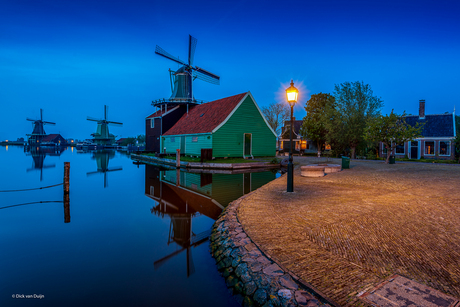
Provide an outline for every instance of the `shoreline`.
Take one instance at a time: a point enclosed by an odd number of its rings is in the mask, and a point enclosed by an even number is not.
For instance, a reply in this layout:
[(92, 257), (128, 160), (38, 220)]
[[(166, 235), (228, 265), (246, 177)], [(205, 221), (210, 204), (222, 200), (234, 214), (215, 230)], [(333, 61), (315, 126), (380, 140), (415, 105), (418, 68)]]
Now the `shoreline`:
[[(211, 234), (210, 241), (211, 254), (216, 261), (217, 268), (225, 280), (228, 288), (232, 290), (237, 301), (243, 306), (332, 306), (337, 307), (340, 306), (312, 286), (304, 282), (289, 270), (284, 267), (280, 262), (273, 258), (248, 236), (238, 218), (238, 213), (240, 205), (245, 198), (253, 194), (256, 190), (230, 203), (224, 210), (214, 224)], [(274, 180), (282, 180), (286, 175)]]

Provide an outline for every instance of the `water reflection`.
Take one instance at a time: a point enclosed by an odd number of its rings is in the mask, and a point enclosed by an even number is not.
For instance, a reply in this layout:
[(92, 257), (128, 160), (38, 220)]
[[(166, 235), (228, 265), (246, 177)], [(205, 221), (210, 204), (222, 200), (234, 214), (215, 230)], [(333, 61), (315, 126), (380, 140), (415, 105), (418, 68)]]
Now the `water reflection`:
[(184, 251), (187, 251), (187, 277), (194, 273), (194, 269), (191, 251), (191, 247), (194, 247), (206, 241), (210, 234), (210, 229), (196, 233), (193, 228), (193, 218), (204, 215), (215, 221), (224, 208), (232, 201), (250, 192), (275, 179), (277, 172), (265, 171), (250, 173), (228, 174), (194, 173), (177, 170), (167, 170), (151, 165), (145, 165), (145, 195), (155, 201), (150, 213), (163, 217), (167, 216), (171, 218), (167, 244), (176, 243), (180, 249), (155, 261), (153, 268), (157, 269), (168, 260)]
[(49, 168), (53, 168), (57, 165), (53, 164), (44, 164), (45, 157), (48, 155), (51, 156), (59, 156), (67, 149), (64, 147), (58, 147), (50, 146), (48, 147), (24, 147), (24, 151), (25, 151), (27, 156), (32, 156), (33, 160), (32, 168), (25, 169), (27, 172), (39, 170), (40, 172), (40, 181), (44, 180), (43, 179), (43, 169)]
[(109, 172), (119, 171), (123, 169), (122, 167), (115, 167), (109, 168), (109, 160), (114, 158), (115, 156), (115, 151), (113, 150), (99, 150), (97, 151), (92, 151), (92, 159), (96, 160), (97, 166), (97, 170), (92, 172), (87, 172), (87, 176), (89, 176), (102, 173), (104, 176), (104, 188), (108, 187), (108, 183), (107, 174)]

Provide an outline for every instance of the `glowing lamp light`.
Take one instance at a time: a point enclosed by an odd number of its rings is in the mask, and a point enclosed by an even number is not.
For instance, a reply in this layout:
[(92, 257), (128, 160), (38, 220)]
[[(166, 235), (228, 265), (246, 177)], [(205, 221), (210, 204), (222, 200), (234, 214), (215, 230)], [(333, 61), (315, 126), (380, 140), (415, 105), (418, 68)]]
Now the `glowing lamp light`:
[(298, 89), (294, 87), (294, 84), (292, 79), (290, 85), (290, 87), (286, 89), (286, 94), (288, 103), (291, 105), (295, 104), (297, 101), (298, 97), (298, 93), (299, 93)]

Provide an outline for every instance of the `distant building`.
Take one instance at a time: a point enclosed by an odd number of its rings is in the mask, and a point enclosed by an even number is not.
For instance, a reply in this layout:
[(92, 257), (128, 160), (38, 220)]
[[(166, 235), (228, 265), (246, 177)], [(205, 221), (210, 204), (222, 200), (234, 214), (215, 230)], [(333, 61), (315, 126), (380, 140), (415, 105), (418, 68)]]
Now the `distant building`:
[[(316, 143), (306, 138), (303, 138), (300, 134), (300, 130), (304, 120), (295, 120), (294, 116), (293, 121), (294, 125), (293, 126), (292, 140), (293, 144), (293, 153), (301, 153), (299, 154), (308, 153), (317, 153), (318, 149), (317, 148)], [(278, 137), (278, 148), (280, 152), (289, 152), (290, 148), (290, 120), (286, 120), (281, 130), (281, 133)], [(325, 144), (325, 149), (330, 149), (330, 146)]]
[(67, 141), (59, 134), (50, 134), (45, 136), (41, 139), (40, 145), (42, 146), (51, 145), (67, 145)]
[(122, 144), (127, 138), (121, 138), (117, 140), (116, 143), (118, 146), (121, 146)]
[[(423, 136), (411, 142), (406, 142), (402, 145), (397, 146), (392, 155), (398, 158), (402, 158), (406, 156), (411, 159), (429, 158), (448, 159), (455, 159), (454, 144), (453, 140), (456, 136), (455, 121), (455, 111), (451, 113), (429, 115), (425, 115), (425, 100), (419, 100), (419, 115), (411, 116), (406, 116), (406, 121), (409, 125), (414, 126), (418, 123), (423, 123), (425, 124), (421, 133)], [(386, 157), (387, 153), (387, 150), (381, 142), (379, 145), (379, 150), (382, 157)]]

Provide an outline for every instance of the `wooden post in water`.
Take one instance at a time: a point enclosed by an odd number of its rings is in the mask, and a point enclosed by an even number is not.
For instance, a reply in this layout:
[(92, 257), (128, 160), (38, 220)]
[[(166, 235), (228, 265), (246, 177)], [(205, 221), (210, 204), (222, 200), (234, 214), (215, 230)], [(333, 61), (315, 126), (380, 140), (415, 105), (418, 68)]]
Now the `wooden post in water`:
[(70, 223), (70, 202), (69, 191), (69, 187), (70, 175), (69, 177), (70, 169), (70, 162), (64, 162), (64, 222), (66, 223)]
[(176, 149), (176, 168), (180, 168), (180, 149)]
[(176, 168), (176, 186), (180, 186), (180, 168)]

